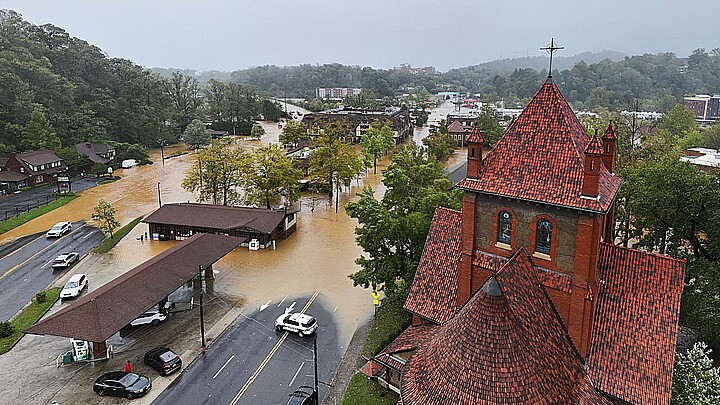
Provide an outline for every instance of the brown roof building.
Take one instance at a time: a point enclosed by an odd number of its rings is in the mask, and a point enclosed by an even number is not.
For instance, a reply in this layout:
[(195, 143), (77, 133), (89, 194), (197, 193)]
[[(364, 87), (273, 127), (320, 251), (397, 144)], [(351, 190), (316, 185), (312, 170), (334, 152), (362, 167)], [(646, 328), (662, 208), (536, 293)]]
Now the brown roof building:
[(41, 150), (37, 151), (20, 153), (13, 153), (6, 157), (6, 160), (2, 170), (16, 173), (27, 177), (26, 186), (33, 186), (51, 182), (57, 177), (58, 173), (66, 170), (67, 168), (63, 160), (56, 155), (52, 150)]
[(587, 135), (554, 82), (548, 80), (490, 153), (482, 159), (482, 134), (472, 134), (468, 139), (467, 177), (456, 185), (465, 191), (462, 211), (437, 208), (404, 310), (412, 314), (413, 324), (399, 338), (403, 344), (392, 343), (364, 369), (401, 394), (401, 404), (604, 404), (608, 403), (669, 404), (685, 263), (671, 258), (612, 244), (614, 204), (621, 179), (613, 173), (616, 133), (610, 126), (601, 137)]
[(149, 227), (150, 237), (157, 240), (182, 240), (198, 233), (211, 233), (242, 237), (247, 239), (246, 244), (254, 238), (262, 248), (269, 246), (277, 239), (285, 239), (296, 230), (296, 217), (294, 211), (265, 209), (249, 207), (236, 207), (206, 204), (186, 203), (174, 203), (164, 205), (143, 220)]
[(384, 110), (375, 110), (359, 109), (348, 107), (345, 108), (314, 113), (305, 114), (301, 122), (314, 125), (321, 125), (332, 122), (342, 123), (347, 129), (347, 138), (354, 143), (359, 143), (361, 138), (368, 130), (371, 123), (375, 121), (379, 121), (381, 126), (388, 120), (393, 132), (394, 140), (398, 143), (412, 134), (414, 128), (411, 122), (409, 112), (398, 108), (388, 108)]
[(77, 153), (88, 158), (93, 163), (107, 164), (114, 160), (116, 153), (114, 147), (106, 144), (100, 144), (87, 142), (74, 145), (73, 147)]

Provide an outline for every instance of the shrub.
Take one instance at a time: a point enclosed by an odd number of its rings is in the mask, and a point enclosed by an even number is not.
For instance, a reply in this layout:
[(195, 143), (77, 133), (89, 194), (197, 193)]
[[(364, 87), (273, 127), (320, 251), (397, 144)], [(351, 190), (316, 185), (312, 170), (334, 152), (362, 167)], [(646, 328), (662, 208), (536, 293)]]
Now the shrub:
[(10, 322), (1, 322), (0, 325), (0, 338), (4, 338), (13, 335), (15, 331), (14, 328)]
[(35, 298), (36, 302), (38, 303), (42, 303), (46, 302), (47, 298), (47, 294), (46, 291), (40, 291), (36, 293)]

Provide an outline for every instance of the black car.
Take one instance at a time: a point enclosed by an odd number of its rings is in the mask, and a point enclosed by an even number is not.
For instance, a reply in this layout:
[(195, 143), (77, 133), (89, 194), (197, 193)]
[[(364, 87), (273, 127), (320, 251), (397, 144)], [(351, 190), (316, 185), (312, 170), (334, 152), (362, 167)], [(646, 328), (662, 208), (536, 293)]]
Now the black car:
[(93, 389), (98, 395), (103, 396), (107, 395), (123, 397), (131, 399), (143, 396), (151, 390), (151, 383), (150, 378), (130, 372), (117, 371), (103, 374), (94, 383)]
[(317, 405), (315, 400), (314, 389), (308, 386), (301, 386), (291, 394), (289, 394), (290, 398), (286, 405)]
[(144, 357), (144, 364), (158, 371), (160, 375), (165, 376), (177, 370), (181, 369), (182, 365), (182, 362), (179, 356), (170, 349), (163, 347), (157, 347), (147, 352)]

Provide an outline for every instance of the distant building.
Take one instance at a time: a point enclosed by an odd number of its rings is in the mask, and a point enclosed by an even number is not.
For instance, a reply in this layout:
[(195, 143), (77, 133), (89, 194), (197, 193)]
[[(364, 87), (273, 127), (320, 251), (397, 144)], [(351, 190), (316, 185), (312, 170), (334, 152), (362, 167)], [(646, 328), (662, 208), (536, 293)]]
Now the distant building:
[(107, 164), (114, 160), (116, 153), (115, 148), (109, 145), (88, 142), (75, 144), (73, 147), (76, 152), (82, 156), (87, 157), (90, 161), (94, 163)]
[(465, 142), (469, 133), (469, 129), (465, 128), (461, 123), (461, 122), (456, 120), (451, 122), (447, 127), (448, 133), (457, 143), (461, 147), (465, 145)]
[[(13, 172), (16, 174), (5, 174), (4, 172), (2, 177), (3, 187), (9, 191), (17, 187), (34, 186), (52, 182), (57, 177), (58, 173), (68, 170), (63, 160), (56, 155), (52, 150), (41, 150), (37, 151), (20, 153), (13, 153), (0, 159), (0, 164), (2, 164), (2, 171)], [(25, 180), (20, 180), (23, 175)]]
[(387, 108), (383, 110), (374, 110), (358, 109), (349, 107), (345, 107), (341, 109), (330, 110), (322, 112), (305, 114), (302, 120), (303, 123), (319, 125), (332, 122), (338, 122), (346, 126), (348, 130), (347, 136), (352, 143), (359, 143), (361, 138), (367, 131), (372, 122), (379, 120), (381, 126), (389, 120), (393, 134), (394, 140), (398, 143), (412, 134), (413, 128), (411, 121), (409, 112), (396, 107)]
[(689, 162), (696, 166), (703, 171), (708, 171), (714, 168), (720, 168), (720, 151), (715, 149), (701, 148), (692, 148), (684, 151), (685, 156), (681, 157), (679, 160)]
[(711, 96), (707, 95), (697, 95), (693, 97), (684, 97), (684, 104), (695, 116), (696, 121), (703, 123), (713, 122), (720, 118), (720, 95), (715, 95)]
[(362, 88), (326, 88), (316, 87), (316, 98), (335, 100), (341, 100), (347, 97), (352, 96), (358, 95), (362, 92)]
[(397, 70), (408, 71), (413, 74), (424, 74), (431, 75), (436, 73), (436, 69), (434, 66), (430, 66), (418, 68), (414, 68), (409, 64), (403, 63), (398, 67), (394, 67), (393, 70)]

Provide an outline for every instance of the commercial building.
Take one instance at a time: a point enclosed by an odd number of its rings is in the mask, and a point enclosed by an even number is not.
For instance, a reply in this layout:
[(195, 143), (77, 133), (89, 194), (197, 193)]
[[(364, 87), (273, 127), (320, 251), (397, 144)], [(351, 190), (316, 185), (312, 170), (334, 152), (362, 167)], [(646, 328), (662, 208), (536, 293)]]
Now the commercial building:
[(684, 105), (694, 114), (697, 121), (703, 123), (710, 123), (716, 121), (720, 116), (720, 95), (715, 95), (711, 96), (707, 95), (697, 95), (693, 97), (684, 97)]
[(362, 92), (362, 88), (326, 88), (316, 87), (316, 98), (319, 98), (333, 100), (341, 100), (347, 97), (352, 96), (358, 95)]
[(310, 113), (303, 116), (302, 122), (316, 126), (321, 126), (328, 123), (334, 122), (343, 125), (347, 130), (347, 139), (353, 143), (359, 143), (361, 138), (368, 130), (372, 122), (379, 121), (381, 126), (389, 122), (392, 130), (394, 140), (398, 143), (412, 134), (414, 128), (411, 121), (409, 112), (396, 107), (392, 107), (381, 110), (358, 109), (358, 108), (345, 107), (341, 109), (337, 109), (316, 113)]

